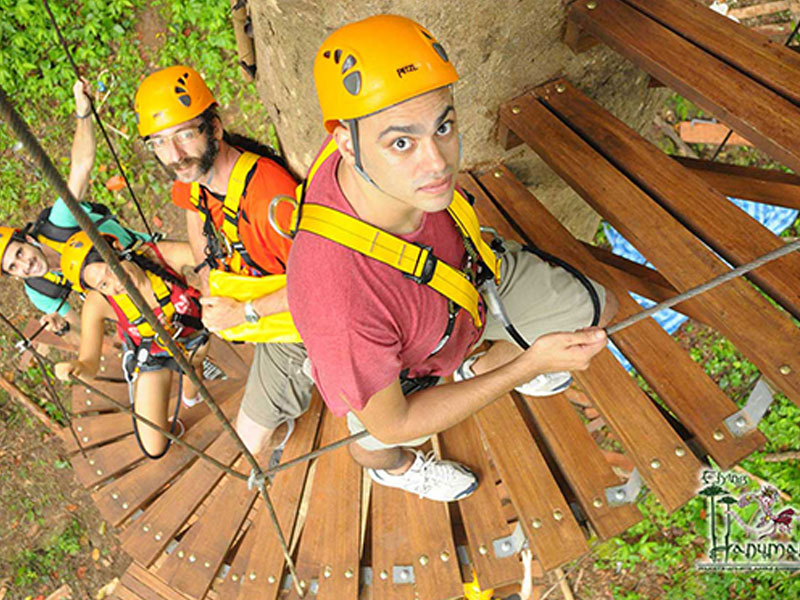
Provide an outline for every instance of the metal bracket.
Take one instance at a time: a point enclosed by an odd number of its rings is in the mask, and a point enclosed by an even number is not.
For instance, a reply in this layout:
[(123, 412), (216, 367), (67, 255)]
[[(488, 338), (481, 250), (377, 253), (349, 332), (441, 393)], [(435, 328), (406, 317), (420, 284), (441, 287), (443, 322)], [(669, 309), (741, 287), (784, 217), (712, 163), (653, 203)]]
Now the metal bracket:
[(757, 428), (758, 424), (764, 416), (774, 400), (772, 391), (769, 386), (763, 378), (759, 378), (744, 407), (724, 420), (724, 424), (732, 435), (736, 437), (741, 437), (749, 433)]
[(628, 481), (624, 484), (618, 486), (614, 486), (606, 488), (605, 493), (608, 506), (617, 506), (634, 503), (638, 495), (641, 490), (643, 483), (641, 476), (637, 468), (634, 468)]
[(367, 566), (368, 567), (361, 567), (360, 572), (361, 584), (367, 586), (372, 585), (373, 579), (373, 573), (372, 568)]
[(520, 552), (523, 548), (527, 546), (527, 539), (519, 522), (518, 522), (512, 534), (504, 537), (493, 540), (493, 546), (495, 557), (499, 559), (508, 557)]
[(401, 566), (395, 565), (393, 568), (393, 583), (400, 585), (411, 584), (415, 584), (415, 578), (414, 567), (410, 565), (408, 566)]
[(457, 553), (459, 562), (462, 565), (470, 565), (470, 559), (468, 550), (467, 546), (463, 545), (458, 545), (456, 548)]

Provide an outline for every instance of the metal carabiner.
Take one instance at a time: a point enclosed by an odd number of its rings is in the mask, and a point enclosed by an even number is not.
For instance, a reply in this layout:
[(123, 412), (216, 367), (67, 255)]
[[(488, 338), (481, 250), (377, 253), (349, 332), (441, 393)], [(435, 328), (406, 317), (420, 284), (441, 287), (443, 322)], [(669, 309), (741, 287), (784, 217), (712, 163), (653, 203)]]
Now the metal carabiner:
[(293, 235), (289, 232), (285, 231), (278, 225), (276, 215), (277, 206), (282, 202), (288, 202), (293, 206), (293, 210), (296, 211), (298, 207), (296, 199), (286, 194), (281, 194), (274, 197), (270, 202), (268, 209), (268, 221), (273, 230), (286, 239), (293, 239)]

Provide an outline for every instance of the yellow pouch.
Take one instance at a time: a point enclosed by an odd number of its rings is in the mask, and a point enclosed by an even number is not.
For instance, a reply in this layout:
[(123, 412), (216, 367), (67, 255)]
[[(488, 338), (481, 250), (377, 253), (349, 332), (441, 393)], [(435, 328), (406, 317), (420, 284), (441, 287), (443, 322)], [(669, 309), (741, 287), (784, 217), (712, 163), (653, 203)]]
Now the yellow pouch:
[[(286, 275), (271, 275), (260, 277), (254, 277), (213, 269), (209, 276), (210, 295), (228, 297), (243, 302), (250, 301), (277, 291), (286, 286)], [(257, 323), (245, 323), (217, 332), (219, 336), (228, 341), (238, 341), (256, 343), (293, 343), (302, 342), (289, 312), (285, 311), (261, 317)]]

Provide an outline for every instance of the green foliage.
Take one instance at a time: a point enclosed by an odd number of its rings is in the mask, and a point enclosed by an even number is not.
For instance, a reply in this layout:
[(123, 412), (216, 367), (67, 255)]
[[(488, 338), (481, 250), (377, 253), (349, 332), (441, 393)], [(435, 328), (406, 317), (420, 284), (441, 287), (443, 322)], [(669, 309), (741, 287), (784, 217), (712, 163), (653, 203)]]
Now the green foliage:
[(81, 547), (80, 541), (85, 532), (78, 519), (73, 519), (65, 529), (60, 533), (51, 537), (42, 547), (30, 550), (25, 550), (12, 560), (11, 568), (16, 586), (25, 587), (41, 582), (54, 583), (59, 579), (58, 572), (63, 566), (64, 561), (68, 558), (79, 554)]

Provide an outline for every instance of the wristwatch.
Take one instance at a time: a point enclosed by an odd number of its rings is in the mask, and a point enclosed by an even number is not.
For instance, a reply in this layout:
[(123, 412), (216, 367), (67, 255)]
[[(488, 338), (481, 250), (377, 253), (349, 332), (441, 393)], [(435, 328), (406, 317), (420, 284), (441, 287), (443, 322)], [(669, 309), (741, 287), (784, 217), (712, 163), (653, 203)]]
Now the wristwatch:
[(248, 323), (256, 323), (260, 320), (260, 316), (255, 309), (251, 301), (247, 301), (244, 306), (244, 310), (245, 318)]

